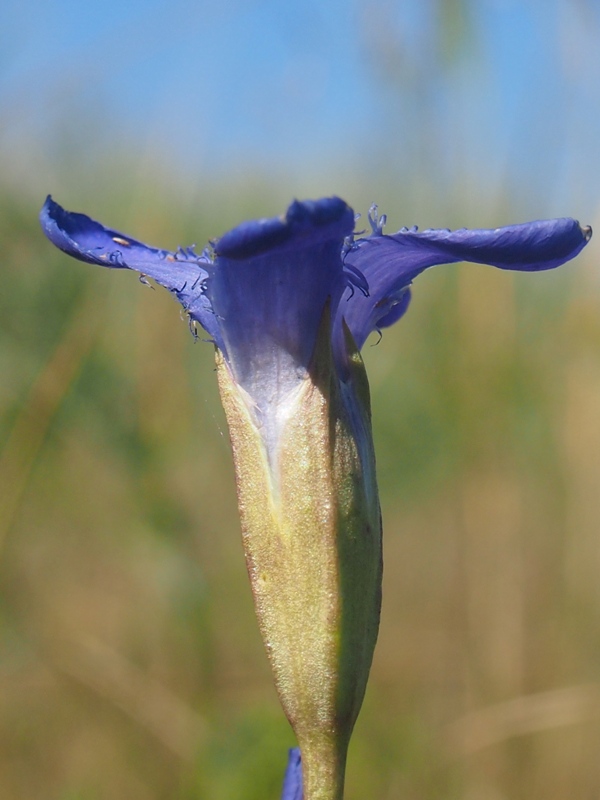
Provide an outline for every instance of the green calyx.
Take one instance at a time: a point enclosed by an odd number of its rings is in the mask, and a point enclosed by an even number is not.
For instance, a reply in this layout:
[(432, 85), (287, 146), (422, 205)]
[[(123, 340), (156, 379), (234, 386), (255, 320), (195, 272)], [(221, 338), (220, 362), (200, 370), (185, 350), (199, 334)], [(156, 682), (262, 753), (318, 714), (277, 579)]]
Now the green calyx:
[(283, 708), (296, 734), (302, 755), (305, 800), (341, 800), (347, 747), (363, 699), (378, 630), (381, 596), (381, 529), (371, 432), (368, 386), (362, 360), (347, 333), (349, 376), (343, 383), (339, 379), (331, 351), (329, 312), (325, 309), (310, 369), (287, 400), (286, 421), (280, 426), (275, 456), (268, 454), (248, 395), (236, 384), (221, 354), (217, 351), (219, 384), (233, 447), (244, 548), (259, 624)]

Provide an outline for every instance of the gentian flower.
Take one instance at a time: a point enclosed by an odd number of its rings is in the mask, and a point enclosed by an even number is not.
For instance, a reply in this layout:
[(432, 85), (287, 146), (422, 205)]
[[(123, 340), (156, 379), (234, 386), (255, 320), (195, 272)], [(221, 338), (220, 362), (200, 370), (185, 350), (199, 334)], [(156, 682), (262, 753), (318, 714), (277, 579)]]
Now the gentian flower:
[[(233, 448), (245, 552), (259, 622), (282, 705), (295, 732), (302, 755), (303, 788), (305, 800), (341, 800), (347, 746), (363, 698), (378, 630), (381, 593), (381, 527), (370, 419), (369, 387), (359, 352), (370, 334), (396, 322), (407, 311), (412, 281), (428, 266), (467, 260), (512, 270), (535, 271), (555, 268), (580, 252), (592, 234), (572, 219), (541, 221), (491, 230), (408, 230), (386, 236), (375, 206), (369, 213), (370, 235), (354, 236), (355, 214), (339, 197), (292, 203), (284, 216), (242, 223), (198, 255), (193, 248), (180, 248), (175, 252), (153, 248), (82, 215), (65, 211), (49, 197), (40, 213), (43, 231), (58, 248), (82, 261), (118, 269), (132, 269), (162, 285), (177, 297), (193, 323), (200, 323), (215, 344), (219, 384)], [(299, 797), (300, 761), (296, 755), (290, 762), (284, 800)]]

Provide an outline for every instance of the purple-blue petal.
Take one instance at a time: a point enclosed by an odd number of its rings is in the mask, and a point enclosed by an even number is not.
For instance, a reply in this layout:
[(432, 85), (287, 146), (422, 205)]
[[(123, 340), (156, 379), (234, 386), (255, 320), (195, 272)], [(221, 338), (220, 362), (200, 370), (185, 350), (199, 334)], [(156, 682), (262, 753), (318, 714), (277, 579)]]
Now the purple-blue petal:
[(329, 300), (334, 311), (348, 282), (341, 260), (343, 240), (353, 230), (354, 213), (341, 199), (333, 197), (317, 201), (293, 202), (284, 217), (247, 222), (228, 232), (215, 245), (216, 258), (213, 271), (208, 281), (207, 292), (221, 329), (228, 362), (236, 379), (253, 398), (260, 416), (274, 402), (293, 387), (309, 366), (325, 305)]
[(293, 247), (300, 243), (304, 237), (315, 238), (315, 231), (327, 229), (327, 236), (339, 235), (343, 238), (351, 232), (350, 217), (353, 213), (344, 201), (335, 196), (314, 201), (294, 201), (287, 210), (285, 216), (255, 220), (244, 222), (225, 234), (218, 240), (217, 251), (219, 255), (233, 259), (244, 259), (264, 253), (280, 246), (287, 245)]
[(530, 271), (551, 269), (564, 263), (579, 253), (591, 236), (591, 228), (583, 228), (573, 219), (562, 219), (539, 221), (490, 230), (427, 230), (419, 233), (414, 229), (400, 231), (392, 235), (375, 235), (357, 241), (355, 247), (348, 251), (345, 257), (346, 263), (362, 272), (369, 284), (369, 297), (357, 292), (340, 304), (339, 313), (346, 321), (360, 348), (372, 330), (395, 322), (406, 309), (402, 307), (405, 289), (426, 268), (439, 264), (467, 261), (488, 264), (504, 269)]
[(251, 394), (260, 415), (292, 387), (309, 364), (325, 303), (330, 302), (333, 318), (333, 344), (338, 364), (344, 374), (345, 350), (342, 321), (346, 322), (360, 349), (371, 331), (393, 324), (404, 314), (410, 301), (409, 285), (424, 269), (439, 264), (466, 261), (490, 264), (503, 269), (530, 271), (551, 269), (574, 257), (586, 244), (592, 233), (571, 219), (541, 221), (491, 230), (428, 230), (420, 233), (414, 228), (385, 236), (376, 209), (369, 215), (373, 235), (353, 242), (350, 236), (353, 226), (353, 211), (338, 197), (291, 203), (285, 216), (245, 222), (225, 234), (216, 245), (216, 262), (187, 248), (172, 252), (151, 247), (80, 214), (67, 212), (49, 197), (39, 215), (44, 232), (59, 249), (81, 260), (107, 267), (132, 269), (152, 278), (175, 294), (191, 318), (200, 322), (222, 350), (238, 382)]
[(302, 777), (301, 756), (299, 748), (290, 748), (288, 755), (288, 762), (284, 779), (281, 800), (303, 800), (303, 786)]
[(221, 343), (219, 327), (206, 293), (206, 284), (212, 264), (208, 258), (194, 253), (192, 248), (175, 252), (150, 247), (125, 234), (105, 227), (84, 214), (68, 212), (48, 196), (40, 214), (40, 221), (43, 231), (53, 244), (66, 253), (80, 260), (105, 267), (131, 269), (151, 278), (174, 294), (191, 318), (199, 322), (217, 343)]

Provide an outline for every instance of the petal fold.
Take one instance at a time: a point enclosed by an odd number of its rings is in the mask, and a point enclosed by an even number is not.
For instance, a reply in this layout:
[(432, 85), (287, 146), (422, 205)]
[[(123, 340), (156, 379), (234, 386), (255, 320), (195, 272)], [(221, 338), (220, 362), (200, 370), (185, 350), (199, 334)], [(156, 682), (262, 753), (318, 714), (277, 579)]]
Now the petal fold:
[(345, 255), (345, 263), (363, 273), (369, 285), (369, 297), (357, 292), (340, 304), (339, 313), (346, 321), (360, 349), (373, 330), (393, 323), (402, 316), (408, 304), (406, 289), (417, 275), (429, 267), (441, 264), (467, 261), (491, 265), (503, 269), (526, 271), (537, 271), (555, 268), (576, 256), (591, 238), (591, 228), (583, 228), (574, 219), (563, 218), (515, 225), (491, 230), (427, 230), (419, 233), (416, 229), (404, 229), (392, 235), (374, 235), (357, 241)]

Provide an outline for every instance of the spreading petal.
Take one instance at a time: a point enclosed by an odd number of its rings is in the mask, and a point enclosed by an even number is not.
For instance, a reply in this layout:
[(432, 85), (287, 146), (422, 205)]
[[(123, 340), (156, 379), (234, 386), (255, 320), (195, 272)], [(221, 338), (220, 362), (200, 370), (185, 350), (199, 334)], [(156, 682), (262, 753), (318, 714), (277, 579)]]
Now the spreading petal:
[(44, 232), (53, 244), (66, 253), (80, 260), (105, 267), (130, 269), (153, 279), (175, 295), (191, 318), (199, 322), (218, 344), (220, 344), (220, 331), (206, 294), (206, 284), (212, 265), (209, 256), (195, 254), (193, 248), (180, 249), (176, 252), (152, 248), (122, 233), (107, 228), (83, 214), (68, 212), (48, 196), (40, 214), (40, 221)]
[(406, 309), (410, 297), (405, 292), (415, 277), (428, 267), (440, 264), (467, 261), (488, 264), (504, 269), (530, 271), (553, 269), (577, 255), (591, 237), (591, 228), (583, 228), (573, 219), (562, 218), (510, 226), (493, 230), (427, 230), (419, 233), (416, 228), (402, 230), (392, 235), (375, 235), (357, 241), (354, 247), (346, 253), (345, 262), (362, 272), (369, 285), (368, 297), (358, 291), (340, 303), (337, 326), (341, 330), (341, 316), (345, 319), (360, 349), (371, 331), (396, 322)]
[(288, 756), (288, 762), (285, 774), (281, 800), (303, 800), (303, 787), (302, 776), (301, 757), (299, 748), (290, 748)]
[(327, 301), (335, 309), (349, 280), (342, 263), (341, 254), (344, 238), (352, 231), (355, 215), (342, 199), (333, 197), (317, 201), (293, 202), (284, 217), (246, 222), (224, 235), (215, 245), (216, 258), (213, 271), (208, 281), (207, 292), (221, 329), (227, 362), (236, 380), (251, 396), (260, 415), (268, 415), (269, 406), (276, 403), (304, 377), (313, 352), (319, 327)]

